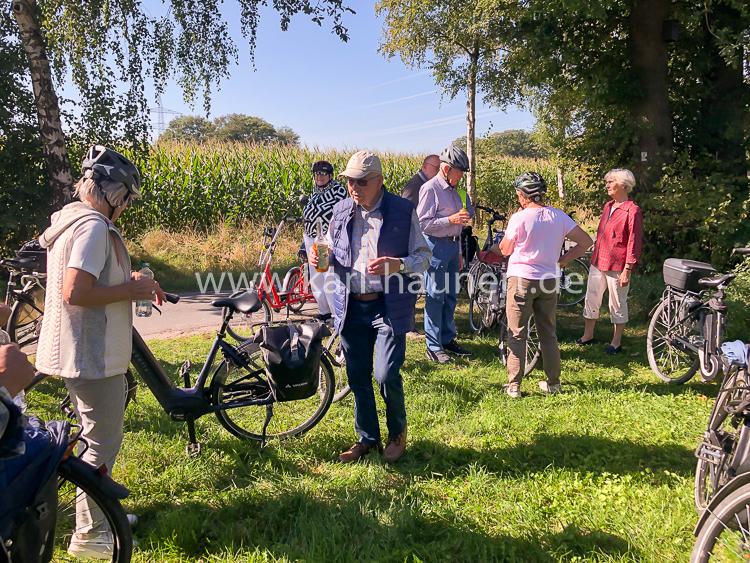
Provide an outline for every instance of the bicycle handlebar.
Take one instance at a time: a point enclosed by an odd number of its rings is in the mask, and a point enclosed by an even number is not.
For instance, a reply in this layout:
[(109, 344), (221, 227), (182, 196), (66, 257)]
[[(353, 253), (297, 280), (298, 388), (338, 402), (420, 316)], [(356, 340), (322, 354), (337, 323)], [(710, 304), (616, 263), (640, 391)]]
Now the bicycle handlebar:
[(178, 303), (180, 299), (180, 296), (176, 294), (165, 292), (165, 296), (166, 300), (167, 301), (174, 304)]
[(744, 256), (749, 256), (750, 254), (750, 248), (744, 247), (746, 248), (735, 248), (732, 253)]

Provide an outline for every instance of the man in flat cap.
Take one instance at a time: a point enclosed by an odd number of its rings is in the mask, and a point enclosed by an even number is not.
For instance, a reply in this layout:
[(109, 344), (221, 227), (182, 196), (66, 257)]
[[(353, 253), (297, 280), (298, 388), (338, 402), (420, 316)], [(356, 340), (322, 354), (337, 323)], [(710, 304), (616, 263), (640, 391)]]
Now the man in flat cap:
[[(331, 262), (334, 273), (334, 316), (336, 329), (340, 330), (349, 384), (355, 399), (355, 429), (360, 439), (338, 457), (343, 462), (355, 462), (373, 450), (381, 451), (386, 462), (393, 463), (403, 455), (406, 447), (406, 415), (404, 394), (400, 369), (405, 359), (406, 333), (414, 329), (416, 294), (419, 283), (409, 276), (422, 274), (428, 266), (431, 253), (422, 234), (414, 207), (409, 201), (388, 192), (384, 187), (380, 158), (371, 152), (361, 151), (352, 155), (342, 175), (346, 180), (350, 197), (336, 204), (328, 232)], [(386, 406), (386, 417), (389, 439), (383, 452), (372, 380), (373, 368), (376, 381)], [(317, 256), (313, 251), (312, 264), (317, 267)]]

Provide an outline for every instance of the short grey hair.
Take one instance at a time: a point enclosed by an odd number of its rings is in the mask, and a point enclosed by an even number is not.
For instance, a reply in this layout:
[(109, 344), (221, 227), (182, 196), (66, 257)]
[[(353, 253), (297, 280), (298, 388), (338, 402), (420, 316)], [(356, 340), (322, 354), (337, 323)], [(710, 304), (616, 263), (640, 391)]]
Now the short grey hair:
[(622, 168), (614, 168), (607, 172), (604, 177), (604, 180), (612, 179), (623, 185), (629, 194), (636, 185), (635, 175), (630, 170)]
[(130, 192), (125, 184), (118, 182), (112, 182), (108, 180), (101, 180), (98, 185), (93, 179), (83, 177), (76, 183), (74, 195), (82, 201), (86, 200), (100, 205), (108, 205), (112, 207), (119, 207), (125, 203)]

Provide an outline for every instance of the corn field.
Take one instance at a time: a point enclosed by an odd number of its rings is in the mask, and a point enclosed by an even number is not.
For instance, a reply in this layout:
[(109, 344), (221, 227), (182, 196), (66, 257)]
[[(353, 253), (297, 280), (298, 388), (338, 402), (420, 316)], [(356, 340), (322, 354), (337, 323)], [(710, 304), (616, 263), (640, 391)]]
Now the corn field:
[[(337, 173), (343, 170), (349, 157), (354, 151), (330, 150), (326, 151), (304, 148), (274, 145), (253, 145), (230, 143), (191, 144), (187, 143), (159, 143), (153, 147), (147, 160), (137, 161), (144, 179), (143, 196), (121, 219), (121, 223), (130, 238), (155, 228), (176, 232), (186, 229), (209, 232), (220, 224), (239, 225), (249, 220), (256, 221), (280, 217), (289, 207), (299, 213), (297, 201), (300, 195), (309, 193), (312, 185), (310, 166), (316, 160), (329, 160)], [(540, 171), (551, 185), (550, 192), (555, 194), (556, 168), (552, 162), (526, 159), (493, 157), (478, 160), (478, 199), (481, 203), (507, 210), (516, 205), (512, 182), (516, 175), (528, 170)], [(397, 194), (411, 176), (420, 168), (423, 156), (404, 154), (380, 153), (384, 168), (385, 185)], [(567, 181), (572, 188), (574, 181), (572, 176)]]

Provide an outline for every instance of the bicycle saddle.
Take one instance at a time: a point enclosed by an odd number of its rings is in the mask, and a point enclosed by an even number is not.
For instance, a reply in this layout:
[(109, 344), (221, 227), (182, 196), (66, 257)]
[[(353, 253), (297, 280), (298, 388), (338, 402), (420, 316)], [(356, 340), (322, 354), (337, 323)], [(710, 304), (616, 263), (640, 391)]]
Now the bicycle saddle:
[(226, 307), (234, 312), (238, 312), (244, 314), (248, 314), (253, 313), (261, 309), (262, 305), (262, 301), (260, 300), (256, 291), (246, 291), (235, 297), (231, 297), (219, 299), (212, 302), (212, 306), (220, 308)]
[(717, 277), (709, 278), (701, 278), (698, 283), (702, 286), (709, 288), (716, 288), (720, 286), (725, 285), (736, 277), (736, 274), (732, 273), (727, 273), (729, 274), (724, 274)]

